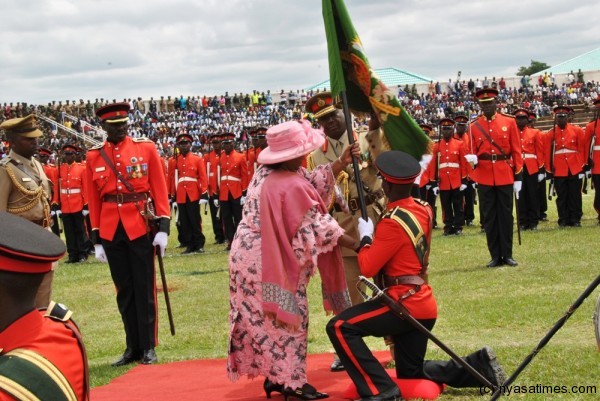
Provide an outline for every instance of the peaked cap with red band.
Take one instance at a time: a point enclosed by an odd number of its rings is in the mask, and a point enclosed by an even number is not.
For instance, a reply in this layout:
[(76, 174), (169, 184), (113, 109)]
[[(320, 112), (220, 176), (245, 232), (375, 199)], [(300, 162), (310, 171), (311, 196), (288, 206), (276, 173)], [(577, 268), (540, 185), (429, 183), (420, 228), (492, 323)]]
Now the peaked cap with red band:
[(462, 115), (457, 115), (454, 117), (454, 121), (457, 123), (467, 123), (469, 122), (469, 118), (467, 116), (460, 114)]
[(378, 170), (384, 180), (393, 184), (412, 184), (421, 171), (421, 167), (418, 161), (413, 156), (401, 151), (394, 150), (381, 153), (377, 158), (375, 163)]
[(514, 116), (517, 117), (525, 117), (529, 118), (529, 111), (525, 109), (521, 108), (520, 108), (516, 110), (515, 109)]
[(0, 212), (0, 246), (0, 271), (35, 274), (42, 274), (50, 271), (53, 263), (62, 257), (65, 253), (66, 249), (62, 240), (51, 232), (25, 219), (6, 212)]
[(491, 88), (483, 88), (485, 89), (481, 89), (475, 93), (475, 98), (479, 100), (480, 102), (484, 102), (494, 100), (496, 99), (499, 93), (497, 89)]
[(52, 151), (46, 148), (38, 148), (38, 153), (39, 155), (48, 156), (52, 155)]
[(183, 142), (181, 141), (186, 141), (193, 142), (193, 138), (190, 134), (184, 133), (177, 135), (176, 139), (176, 143)]
[(335, 102), (330, 92), (320, 92), (308, 99), (305, 106), (306, 113), (311, 113), (315, 119), (320, 118), (336, 110)]
[(108, 123), (116, 123), (128, 121), (128, 115), (130, 108), (129, 102), (119, 102), (117, 103), (113, 103), (102, 107), (97, 110), (96, 114), (101, 121)]
[(444, 118), (440, 120), (439, 125), (443, 127), (452, 127), (455, 125), (455, 121), (449, 118)]

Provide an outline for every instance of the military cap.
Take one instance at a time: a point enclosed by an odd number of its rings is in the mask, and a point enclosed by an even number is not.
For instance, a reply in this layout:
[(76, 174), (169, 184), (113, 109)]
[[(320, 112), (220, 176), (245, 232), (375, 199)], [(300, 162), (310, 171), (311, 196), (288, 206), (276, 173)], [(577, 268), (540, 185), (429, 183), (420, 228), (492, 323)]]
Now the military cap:
[(452, 127), (455, 125), (455, 121), (449, 118), (444, 118), (440, 120), (439, 125), (442, 127)]
[(8, 134), (16, 134), (26, 138), (35, 138), (39, 137), (43, 135), (42, 131), (38, 128), (36, 119), (35, 115), (31, 114), (25, 117), (9, 119), (0, 124), (0, 129), (4, 130)]
[(0, 271), (35, 274), (45, 273), (50, 271), (53, 263), (62, 257), (66, 250), (65, 245), (59, 237), (30, 221), (6, 212), (0, 212), (0, 246)]
[(212, 142), (220, 142), (221, 140), (221, 134), (219, 133), (214, 133), (209, 135), (209, 140)]
[(530, 120), (536, 120), (537, 118), (537, 116), (535, 112), (530, 112), (532, 111), (528, 112), (529, 121)]
[(475, 94), (475, 98), (481, 102), (491, 101), (496, 99), (499, 93), (497, 89), (491, 88), (485, 88), (478, 90)]
[(398, 184), (412, 184), (416, 178), (421, 172), (421, 167), (418, 161), (412, 156), (404, 152), (395, 150), (392, 150), (381, 153), (377, 158), (375, 162), (377, 168), (383, 179), (389, 183)]
[(434, 130), (432, 126), (428, 124), (419, 124), (419, 126), (424, 132), (428, 134)]
[(62, 153), (73, 153), (73, 154), (78, 152), (80, 148), (75, 145), (71, 144), (66, 144), (60, 149), (64, 152)]
[(48, 156), (52, 155), (53, 152), (49, 149), (45, 148), (38, 148), (38, 153), (39, 155)]
[(258, 138), (265, 138), (268, 128), (264, 127), (265, 126), (262, 126), (255, 128), (255, 137)]
[(179, 142), (186, 141), (193, 142), (193, 138), (190, 134), (186, 133), (182, 133), (182, 134), (177, 135), (176, 139), (176, 143), (181, 143)]
[(571, 108), (567, 106), (555, 106), (553, 109), (553, 113), (556, 115), (567, 115), (571, 112)]
[(232, 133), (224, 133), (220, 135), (222, 139), (221, 139), (223, 143), (227, 142), (233, 142), (235, 139), (235, 135)]
[(469, 118), (465, 115), (461, 114), (455, 116), (454, 121), (458, 124), (465, 124), (469, 122)]
[(95, 112), (98, 117), (102, 122), (111, 123), (118, 123), (128, 121), (128, 115), (130, 108), (129, 102), (119, 102), (115, 103), (109, 104), (100, 108)]
[(305, 105), (305, 109), (307, 113), (311, 113), (315, 119), (320, 118), (336, 110), (335, 102), (333, 98), (331, 93), (326, 91), (327, 92), (320, 92), (308, 99)]
[(524, 117), (529, 118), (529, 114), (528, 110), (522, 108), (518, 108), (520, 109), (515, 110), (514, 115), (516, 117)]

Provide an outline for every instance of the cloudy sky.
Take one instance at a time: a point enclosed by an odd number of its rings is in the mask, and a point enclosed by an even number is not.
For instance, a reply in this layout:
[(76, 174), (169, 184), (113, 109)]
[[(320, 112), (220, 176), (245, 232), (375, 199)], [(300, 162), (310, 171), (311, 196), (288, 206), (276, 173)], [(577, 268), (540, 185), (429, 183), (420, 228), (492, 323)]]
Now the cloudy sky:
[[(23, 101), (30, 103), (46, 103), (51, 100), (144, 97), (210, 95), (258, 90), (275, 92), (308, 87), (328, 78), (327, 54), (320, 0), (0, 0), (0, 102)], [(600, 3), (596, 0), (561, 1), (523, 0), (346, 0), (346, 5), (373, 68), (395, 67), (440, 81), (455, 78), (459, 69), (464, 77), (513, 76), (520, 66), (529, 65), (532, 59), (553, 65), (597, 48), (600, 42)]]

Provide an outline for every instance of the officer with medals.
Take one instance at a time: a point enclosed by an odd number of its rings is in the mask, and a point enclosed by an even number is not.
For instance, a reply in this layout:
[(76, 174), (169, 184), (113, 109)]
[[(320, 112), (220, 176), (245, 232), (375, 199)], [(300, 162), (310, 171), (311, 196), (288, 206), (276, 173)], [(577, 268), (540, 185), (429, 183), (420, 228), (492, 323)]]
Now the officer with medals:
[[(111, 274), (117, 290), (117, 302), (124, 326), (126, 338), (126, 351), (112, 366), (119, 366), (139, 361), (143, 364), (152, 364), (158, 361), (155, 351), (157, 328), (157, 317), (154, 258), (157, 246), (163, 256), (166, 249), (170, 224), (170, 215), (168, 195), (161, 159), (154, 143), (146, 138), (132, 138), (128, 136), (128, 122), (129, 102), (108, 104), (97, 110), (96, 114), (107, 134), (107, 141), (89, 150), (86, 166), (89, 189), (88, 200), (96, 258), (103, 262), (108, 262)], [(156, 234), (149, 225), (155, 216)]]
[[(376, 277), (387, 289), (385, 293), (394, 300), (403, 304), (413, 317), (429, 330), (433, 328), (437, 318), (437, 304), (427, 278), (433, 216), (431, 207), (425, 202), (410, 196), (414, 181), (421, 171), (421, 166), (415, 158), (401, 151), (390, 151), (380, 154), (375, 163), (383, 179), (382, 187), (388, 199), (387, 210), (374, 231), (373, 221), (359, 218), (358, 229), (362, 240), (357, 250), (360, 273), (366, 277)], [(364, 337), (369, 336), (381, 337), (391, 336), (394, 346), (394, 355), (397, 378), (427, 379), (454, 387), (480, 387), (479, 381), (455, 361), (425, 361), (428, 338), (405, 319), (395, 315), (383, 299), (379, 297), (346, 309), (328, 322), (326, 330), (331, 341), (363, 401), (398, 401), (402, 399), (398, 386), (365, 344)], [(487, 346), (465, 357), (466, 361), (495, 385), (503, 384), (506, 376), (497, 362), (495, 353)]]
[[(25, 117), (6, 120), (0, 125), (0, 129), (4, 130), (11, 149), (8, 155), (0, 163), (0, 211), (6, 211), (49, 229), (52, 223), (50, 212), (51, 184), (42, 166), (34, 157), (39, 148), (38, 140), (43, 134), (37, 125), (35, 115), (29, 115)], [(36, 307), (47, 307), (51, 299), (52, 283), (54, 271), (52, 269), (45, 274), (44, 280), (39, 288), (36, 300)], [(59, 264), (55, 262), (54, 269)]]
[(36, 294), (45, 274), (51, 270), (53, 264), (65, 254), (65, 247), (62, 241), (48, 230), (7, 212), (0, 212), (0, 307), (0, 390), (0, 401), (25, 400), (72, 400), (85, 401), (89, 400), (86, 354), (79, 329), (71, 319), (72, 313), (63, 306), (52, 302), (43, 309), (37, 309), (35, 303)]

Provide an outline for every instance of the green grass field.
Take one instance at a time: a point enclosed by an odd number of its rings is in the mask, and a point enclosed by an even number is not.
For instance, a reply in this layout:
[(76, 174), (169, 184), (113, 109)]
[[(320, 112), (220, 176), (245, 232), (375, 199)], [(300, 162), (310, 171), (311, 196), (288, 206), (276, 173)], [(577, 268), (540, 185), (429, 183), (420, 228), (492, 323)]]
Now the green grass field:
[[(484, 234), (480, 233), (478, 227), (466, 227), (462, 237), (443, 237), (440, 230), (435, 230), (430, 260), (430, 280), (439, 305), (439, 315), (434, 334), (459, 354), (466, 354), (485, 345), (493, 347), (509, 376), (599, 273), (600, 250), (598, 237), (600, 232), (592, 205), (593, 192), (584, 196), (583, 228), (557, 228), (555, 203), (549, 205), (549, 222), (541, 223), (537, 232), (522, 232), (522, 246), (518, 246), (515, 232), (514, 258), (519, 262), (519, 267), (492, 269), (483, 267), (489, 260)], [(159, 297), (160, 318), (158, 357), (161, 363), (181, 360), (225, 357), (228, 332), (228, 255), (221, 245), (213, 245), (210, 216), (203, 216), (207, 245), (205, 254), (179, 255), (181, 249), (176, 249), (176, 230), (173, 226), (165, 262), (177, 334), (171, 337), (162, 293)], [(99, 386), (124, 373), (134, 365), (115, 369), (109, 365), (124, 351), (124, 335), (115, 300), (115, 292), (107, 265), (97, 262), (92, 258), (85, 264), (61, 264), (55, 278), (53, 299), (66, 305), (74, 311), (74, 317), (82, 329), (88, 352), (92, 386)], [(511, 394), (510, 399), (539, 400), (600, 400), (600, 353), (597, 348), (592, 322), (592, 314), (600, 291), (596, 290), (575, 313), (513, 384), (521, 386), (566, 386), (569, 392), (572, 386), (596, 386), (596, 394)], [(324, 330), (328, 317), (323, 313), (319, 293), (319, 278), (315, 277), (310, 286), (311, 321), (309, 339), (309, 353), (328, 352), (332, 349)], [(484, 399), (476, 389), (449, 389), (438, 399), (456, 401)], [(447, 359), (446, 355), (435, 345), (429, 344), (428, 359)], [(373, 349), (386, 349), (381, 339), (368, 339)]]

